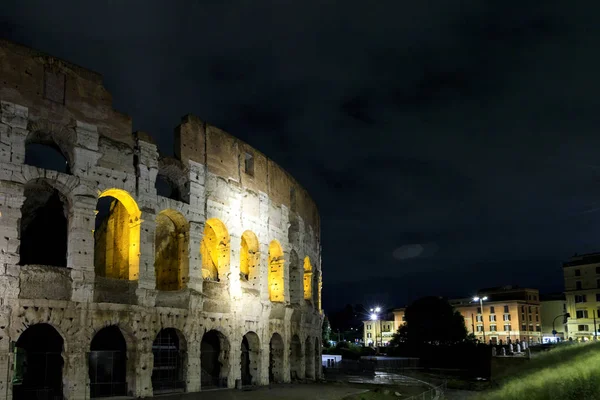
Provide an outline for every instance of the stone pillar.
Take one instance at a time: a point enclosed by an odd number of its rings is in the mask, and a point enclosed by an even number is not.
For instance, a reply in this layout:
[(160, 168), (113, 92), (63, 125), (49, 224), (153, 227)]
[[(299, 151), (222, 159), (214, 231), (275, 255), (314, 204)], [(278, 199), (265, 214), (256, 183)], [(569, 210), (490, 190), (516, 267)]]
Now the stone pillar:
[(23, 194), (23, 186), (18, 184), (4, 182), (0, 187), (0, 304), (5, 304), (7, 299), (17, 299), (19, 294), (19, 269), (18, 264), (20, 259), (19, 250), (20, 243), (19, 232), (19, 223), (21, 216), (21, 208), (25, 198)]
[(141, 225), (140, 234), (140, 249), (138, 286), (136, 290), (138, 305), (150, 307), (154, 307), (156, 299), (156, 277), (154, 263), (154, 256), (155, 246), (154, 248), (156, 225), (156, 216), (152, 213), (143, 213), (144, 220)]
[(201, 390), (201, 377), (200, 354), (200, 348), (201, 340), (196, 337), (195, 340), (189, 340), (187, 343), (187, 361), (186, 376), (184, 378), (187, 384), (187, 392), (197, 392)]
[(240, 260), (241, 238), (240, 236), (230, 234), (230, 272), (229, 276), (230, 294), (232, 301), (240, 300), (242, 297), (242, 293), (240, 275)]
[(202, 261), (200, 251), (200, 247), (205, 224), (201, 222), (190, 221), (189, 226), (188, 255), (189, 257), (189, 273), (188, 288), (198, 293), (202, 293), (202, 285), (203, 281), (202, 274)]
[(16, 164), (23, 164), (25, 159), (25, 139), (28, 133), (26, 129), (28, 125), (28, 108), (6, 101), (0, 101), (0, 162)]
[(77, 343), (76, 348), (73, 343), (67, 351), (63, 353), (64, 364), (62, 373), (63, 377), (63, 395), (66, 400), (83, 400), (89, 398), (89, 375), (88, 371), (89, 367), (86, 348), (87, 346), (83, 343)]
[(235, 388), (235, 383), (236, 379), (241, 379), (241, 342), (232, 341), (230, 344), (229, 357), (228, 387), (229, 388)]
[(77, 302), (93, 302), (94, 296), (94, 283), (95, 279), (94, 260), (94, 237), (93, 232), (95, 225), (95, 211), (96, 203), (95, 199), (85, 196), (75, 196), (72, 200), (72, 204), (69, 215), (69, 227), (67, 261), (67, 267), (71, 269), (72, 287), (72, 293), (71, 300)]
[(78, 176), (83, 176), (96, 167), (98, 161), (102, 155), (98, 150), (99, 134), (95, 125), (88, 124), (81, 121), (76, 121), (75, 134), (76, 132), (76, 145), (73, 149), (73, 160), (69, 160), (73, 163), (70, 167), (72, 174)]
[(259, 245), (260, 247), (260, 259), (259, 263), (260, 267), (260, 278), (261, 282), (260, 289), (260, 297), (261, 301), (270, 301), (269, 278), (269, 272), (270, 268), (269, 261), (269, 245), (267, 242), (266, 244), (261, 242)]

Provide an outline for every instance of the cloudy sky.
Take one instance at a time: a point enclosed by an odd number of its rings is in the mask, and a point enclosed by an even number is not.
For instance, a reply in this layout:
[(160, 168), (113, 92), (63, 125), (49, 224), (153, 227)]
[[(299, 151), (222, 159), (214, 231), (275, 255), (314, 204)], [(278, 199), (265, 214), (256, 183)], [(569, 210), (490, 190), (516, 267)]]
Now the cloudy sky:
[(0, 17), (0, 35), (102, 73), (117, 109), (132, 116), (135, 130), (144, 130), (155, 136), (163, 153), (172, 153), (172, 131), (184, 114), (193, 113), (257, 147), (293, 174), (310, 192), (319, 206), (322, 222), (324, 307), (330, 311), (348, 302), (399, 306), (423, 294), (470, 295), (479, 287), (514, 284), (550, 291), (563, 290), (561, 262), (575, 253), (600, 251), (600, 114), (599, 109), (600, 33), (591, 1), (576, 2), (579, 9), (555, 0), (464, 0), (416, 2), (380, 0), (376, 2), (319, 0), (89, 1), (4, 0)]

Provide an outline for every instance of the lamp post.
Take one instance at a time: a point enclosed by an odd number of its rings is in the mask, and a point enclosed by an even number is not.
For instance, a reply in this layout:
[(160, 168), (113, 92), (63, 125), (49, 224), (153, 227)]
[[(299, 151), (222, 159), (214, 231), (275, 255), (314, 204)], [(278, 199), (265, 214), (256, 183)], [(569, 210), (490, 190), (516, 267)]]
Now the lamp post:
[(487, 296), (482, 296), (484, 297), (475, 297), (474, 296), (473, 301), (479, 301), (480, 305), (480, 309), (482, 318), (483, 338), (484, 345), (486, 342), (485, 331), (485, 327), (483, 319), (483, 301), (487, 300)]
[[(380, 343), (382, 346), (382, 341), (381, 320), (379, 317), (379, 314), (381, 310), (380, 306), (375, 308), (370, 309), (371, 313), (371, 320), (375, 321), (379, 320), (380, 335), (381, 335)], [(375, 346), (378, 347), (377, 342), (377, 330), (375, 327)]]

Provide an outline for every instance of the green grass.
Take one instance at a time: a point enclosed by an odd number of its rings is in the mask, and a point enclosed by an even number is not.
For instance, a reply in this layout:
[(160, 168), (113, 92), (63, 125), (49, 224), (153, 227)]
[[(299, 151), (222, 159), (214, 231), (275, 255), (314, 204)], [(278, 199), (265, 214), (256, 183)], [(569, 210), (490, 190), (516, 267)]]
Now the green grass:
[[(377, 385), (361, 384), (354, 387), (363, 388), (370, 391), (362, 393), (355, 394), (344, 397), (344, 400), (388, 400), (406, 398), (416, 395), (418, 395), (430, 389), (430, 387), (423, 385), (407, 386)], [(397, 392), (402, 396), (399, 397), (394, 394)]]
[(477, 399), (494, 400), (576, 400), (600, 399), (600, 343), (574, 345), (564, 346), (539, 354), (530, 361), (503, 378), (498, 389), (481, 394)]

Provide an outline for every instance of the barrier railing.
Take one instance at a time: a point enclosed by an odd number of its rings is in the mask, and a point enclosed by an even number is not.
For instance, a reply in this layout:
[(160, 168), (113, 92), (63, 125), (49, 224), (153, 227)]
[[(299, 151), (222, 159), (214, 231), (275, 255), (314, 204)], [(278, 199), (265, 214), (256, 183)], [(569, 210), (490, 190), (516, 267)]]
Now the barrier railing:
[(447, 381), (443, 381), (445, 382), (424, 392), (420, 394), (409, 397), (403, 400), (440, 400), (444, 398), (444, 394), (447, 388)]

